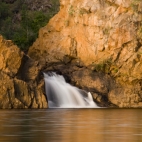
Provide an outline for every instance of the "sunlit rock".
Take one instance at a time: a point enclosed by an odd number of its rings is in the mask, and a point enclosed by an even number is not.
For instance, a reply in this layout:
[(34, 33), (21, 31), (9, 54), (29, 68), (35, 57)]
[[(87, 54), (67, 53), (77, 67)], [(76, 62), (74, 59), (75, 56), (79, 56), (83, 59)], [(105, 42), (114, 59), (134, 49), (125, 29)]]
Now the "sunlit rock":
[[(91, 78), (89, 74), (85, 76), (81, 76), (80, 80), (77, 79), (75, 73), (71, 74), (71, 78), (76, 78), (74, 80), (78, 86), (84, 86), (85, 89), (90, 86), (97, 89), (100, 93), (106, 90), (106, 94), (110, 94), (108, 96), (109, 101), (116, 105), (120, 107), (127, 107), (140, 106), (141, 99), (134, 99), (140, 97), (138, 96), (142, 96), (140, 87), (136, 87), (141, 83), (142, 76), (141, 71), (142, 66), (141, 61), (141, 47), (142, 42), (141, 37), (141, 26), (140, 22), (141, 16), (139, 12), (141, 8), (141, 3), (140, 1), (136, 3), (134, 1), (126, 0), (118, 0), (114, 1), (112, 0), (102, 1), (92, 0), (94, 1), (84, 0), (68, 0), (70, 1), (60, 0), (60, 12), (52, 18), (48, 24), (39, 31), (39, 37), (30, 49), (28, 53), (34, 60), (44, 60), (44, 63), (47, 64), (46, 69), (49, 70), (48, 64), (52, 62), (55, 63), (62, 62), (66, 64), (73, 62), (74, 58), (78, 59), (82, 62), (84, 66), (90, 66), (92, 71), (102, 72), (108, 74), (114, 78), (115, 82), (112, 88), (105, 85), (101, 88), (101, 84), (103, 84), (103, 79), (99, 82), (95, 79), (91, 86)], [(135, 101), (128, 101), (125, 93), (121, 93), (121, 95), (116, 91), (118, 86), (125, 92), (125, 86), (127, 86), (130, 93), (126, 93), (128, 97), (130, 94), (130, 99)], [(64, 74), (72, 71), (62, 70), (63, 66), (59, 66), (53, 65), (53, 68), (59, 70)], [(66, 57), (72, 57), (72, 60), (68, 60)], [(73, 68), (69, 70), (74, 70), (76, 67), (71, 67)], [(79, 68), (75, 70), (78, 72)], [(88, 83), (88, 77), (90, 81)]]

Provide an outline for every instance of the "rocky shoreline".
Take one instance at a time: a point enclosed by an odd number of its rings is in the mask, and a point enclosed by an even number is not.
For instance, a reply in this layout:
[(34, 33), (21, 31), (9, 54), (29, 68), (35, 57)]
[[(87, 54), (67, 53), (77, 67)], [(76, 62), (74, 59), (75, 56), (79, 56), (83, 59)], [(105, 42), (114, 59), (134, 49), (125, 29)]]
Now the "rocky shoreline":
[[(142, 15), (141, 17), (142, 7), (142, 2), (135, 3), (129, 0), (116, 0), (115, 2), (111, 0), (102, 1), (74, 0), (64, 1), (66, 0), (60, 0), (60, 12), (52, 18), (46, 26), (40, 29), (38, 38), (34, 44), (30, 47), (27, 55), (26, 55), (10, 41), (4, 40), (2, 36), (0, 38), (0, 96), (0, 108), (48, 108), (48, 105), (44, 87), (44, 81), (42, 72), (53, 71), (63, 75), (68, 82), (75, 86), (92, 93), (94, 100), (99, 106), (106, 107), (133, 108), (137, 108), (142, 107), (142, 59), (141, 54), (142, 48), (141, 27)], [(134, 6), (137, 8), (135, 11)]]

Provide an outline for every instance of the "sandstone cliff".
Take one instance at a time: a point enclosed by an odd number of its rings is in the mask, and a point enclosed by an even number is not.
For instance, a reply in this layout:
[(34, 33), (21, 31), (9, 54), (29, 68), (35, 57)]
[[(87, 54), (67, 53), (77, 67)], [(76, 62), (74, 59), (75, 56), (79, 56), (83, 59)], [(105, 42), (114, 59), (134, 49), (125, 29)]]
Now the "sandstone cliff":
[[(9, 108), (47, 108), (47, 102), (44, 94), (43, 93), (44, 88), (44, 84), (40, 82), (39, 85), (36, 81), (36, 85), (32, 78), (34, 75), (34, 73), (32, 74), (30, 79), (29, 79), (27, 75), (25, 79), (26, 70), (27, 66), (29, 71), (30, 70), (35, 69), (34, 64), (30, 58), (26, 57), (23, 52), (21, 52), (19, 48), (10, 41), (6, 40), (1, 36), (0, 37), (0, 108), (4, 108), (2, 109)], [(32, 69), (27, 65), (31, 63), (32, 63)], [(25, 69), (24, 62), (27, 61), (26, 63), (26, 67)], [(25, 80), (28, 78), (29, 80)]]
[[(64, 74), (70, 74), (72, 82), (76, 85), (84, 88), (91, 89), (95, 92), (101, 95), (105, 94), (108, 101), (120, 107), (142, 107), (142, 73), (142, 59), (141, 55), (142, 49), (142, 28), (141, 24), (142, 18), (142, 2), (134, 0), (91, 0), (93, 1), (85, 0), (60, 0), (60, 12), (52, 18), (47, 26), (40, 29), (39, 33), (39, 37), (30, 49), (28, 55), (32, 58), (37, 61), (47, 70), (57, 70)], [(84, 67), (91, 72), (86, 75), (91, 79), (87, 80), (93, 84), (90, 87), (82, 82), (85, 78)], [(114, 81), (111, 81), (105, 77), (105, 79), (101, 78), (102, 80), (99, 86), (95, 76), (101, 76), (97, 73), (103, 73)], [(81, 73), (76, 73), (81, 77), (76, 78), (75, 72), (79, 71)], [(69, 67), (64, 71), (65, 66), (72, 66), (69, 72)], [(109, 82), (113, 82), (112, 84), (108, 85)], [(59, 63), (64, 63), (60, 66)], [(103, 89), (108, 91), (103, 92)], [(89, 77), (91, 73), (92, 78)], [(82, 67), (82, 72), (80, 71)]]

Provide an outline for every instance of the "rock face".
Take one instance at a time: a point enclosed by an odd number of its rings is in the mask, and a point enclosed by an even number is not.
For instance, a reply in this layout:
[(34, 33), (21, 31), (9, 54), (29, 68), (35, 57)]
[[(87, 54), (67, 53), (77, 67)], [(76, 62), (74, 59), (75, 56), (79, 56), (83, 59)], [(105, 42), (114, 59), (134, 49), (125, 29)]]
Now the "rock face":
[[(31, 75), (31, 79), (27, 81), (22, 73), (26, 71), (27, 70), (22, 70), (24, 69), (23, 65), (24, 65), (25, 58), (29, 58), (22, 52), (21, 52), (19, 48), (10, 41), (6, 40), (5, 41), (1, 35), (0, 37), (0, 108), (47, 108), (47, 102), (44, 94), (43, 93), (44, 88), (44, 84), (38, 83), (36, 81), (36, 86), (35, 83), (32, 79), (33, 79), (34, 74)], [(30, 59), (27, 59), (26, 61), (27, 65), (30, 61), (31, 63)], [(32, 68), (34, 68), (34, 64), (32, 64)], [(28, 67), (30, 71), (31, 68)]]
[[(64, 75), (63, 67), (59, 69), (59, 64), (64, 64), (64, 68), (69, 64), (74, 68), (79, 68), (75, 70), (80, 70), (80, 68), (85, 68), (85, 67), (91, 71), (91, 76), (96, 76), (96, 71), (98, 74), (101, 72), (107, 75), (110, 75), (114, 82), (112, 86), (106, 85), (101, 81), (94, 78), (91, 80), (90, 76), (88, 81), (93, 81), (93, 84), (86, 84), (81, 80), (86, 80), (85, 76), (81, 76), (81, 79), (75, 79), (75, 84), (86, 89), (88, 85), (95, 89), (95, 83), (97, 88), (95, 93), (102, 94), (103, 88), (105, 88), (103, 93), (107, 94), (108, 101), (120, 107), (142, 107), (142, 76), (141, 72), (142, 68), (142, 59), (141, 55), (142, 49), (142, 27), (141, 23), (142, 19), (142, 2), (133, 0), (115, 0), (117, 1), (109, 0), (91, 0), (93, 1), (85, 0), (60, 0), (60, 12), (51, 19), (48, 25), (40, 29), (39, 33), (39, 37), (30, 49), (28, 53), (29, 56), (40, 64), (42, 69), (49, 70), (55, 70), (58, 64), (58, 69)], [(75, 69), (71, 69), (71, 71), (66, 72), (71, 72), (71, 78), (75, 78), (73, 73)], [(107, 83), (110, 80), (105, 79)], [(79, 82), (79, 85), (76, 83)], [(100, 77), (102, 80), (104, 79)]]
[[(50, 71), (55, 71), (60, 74), (63, 74), (66, 80), (70, 83), (80, 88), (92, 93), (94, 100), (101, 106), (130, 107), (142, 107), (142, 59), (141, 55), (142, 51), (142, 2), (139, 0), (86, 0), (60, 0), (60, 12), (52, 18), (46, 26), (40, 29), (38, 38), (34, 44), (30, 48), (27, 56), (22, 53), (12, 44), (6, 41), (1, 38), (0, 49), (2, 64), (0, 64), (1, 73), (0, 74), (0, 85), (1, 89), (0, 108), (47, 108), (47, 102), (45, 97), (43, 77), (41, 71), (47, 72)], [(13, 59), (13, 51), (17, 59)]]

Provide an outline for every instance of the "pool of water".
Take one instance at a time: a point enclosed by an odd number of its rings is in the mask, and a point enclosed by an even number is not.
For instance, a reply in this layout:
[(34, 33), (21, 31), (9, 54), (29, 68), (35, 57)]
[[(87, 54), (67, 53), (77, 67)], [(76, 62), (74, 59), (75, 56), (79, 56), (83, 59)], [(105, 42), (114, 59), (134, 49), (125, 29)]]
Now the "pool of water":
[(0, 142), (142, 142), (142, 109), (45, 109), (43, 110), (0, 110)]

